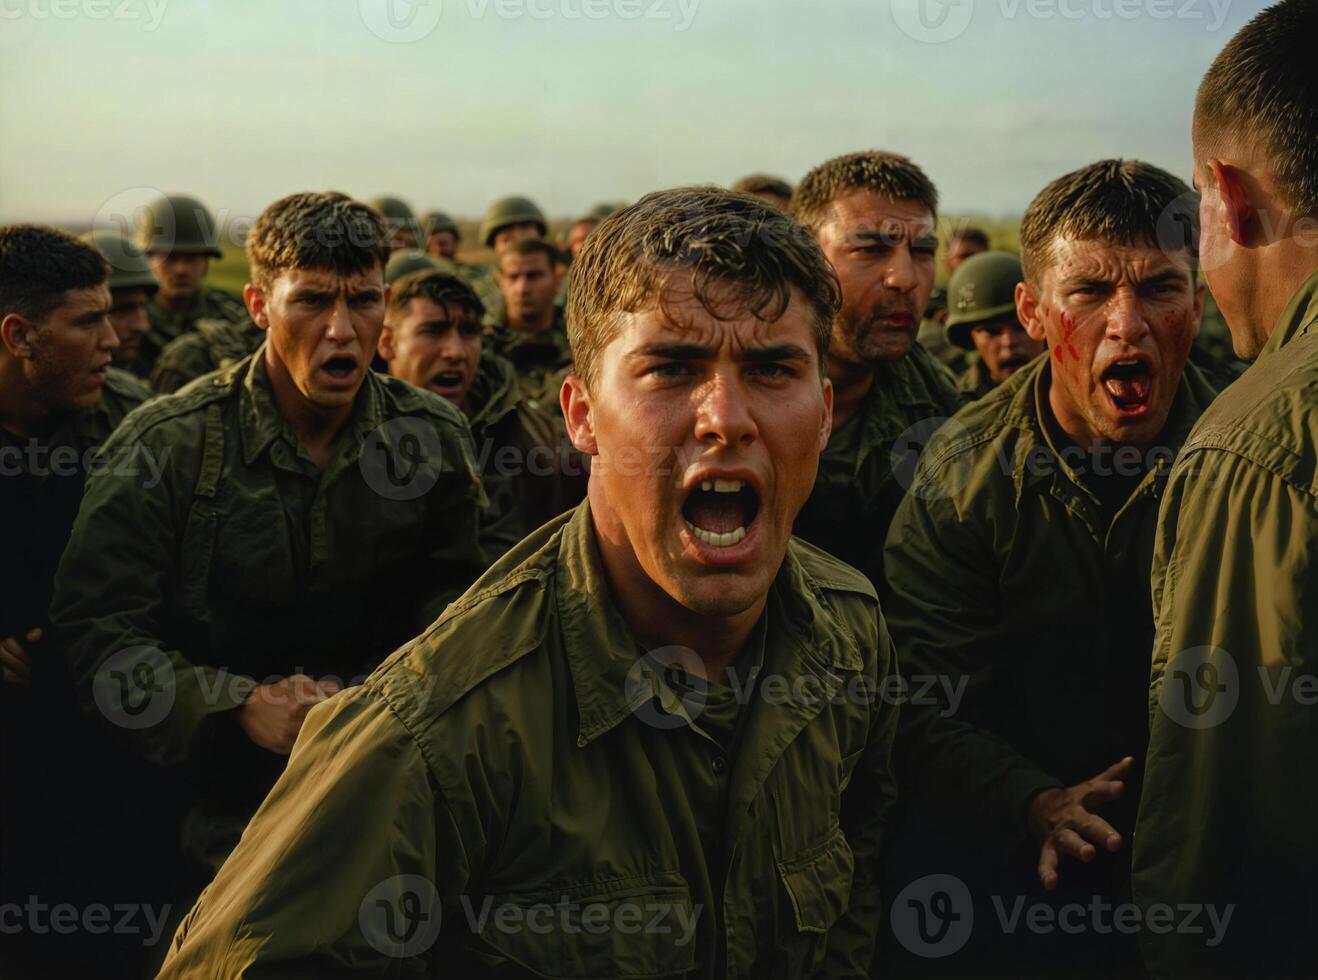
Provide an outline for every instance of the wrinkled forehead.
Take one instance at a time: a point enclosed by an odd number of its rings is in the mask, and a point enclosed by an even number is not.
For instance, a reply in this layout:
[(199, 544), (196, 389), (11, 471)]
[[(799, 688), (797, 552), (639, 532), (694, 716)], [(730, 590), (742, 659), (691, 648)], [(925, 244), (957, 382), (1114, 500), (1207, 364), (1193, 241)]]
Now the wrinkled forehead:
[(68, 290), (63, 294), (60, 304), (53, 313), (68, 320), (108, 312), (112, 305), (112, 295), (108, 285), (102, 284), (95, 286)]
[(1137, 283), (1152, 278), (1179, 274), (1187, 278), (1194, 278), (1194, 259), (1188, 249), (1168, 249), (1151, 240), (1119, 243), (1098, 239), (1082, 239), (1060, 234), (1054, 237), (1050, 250), (1051, 260), (1044, 273), (1045, 280), (1060, 284), (1079, 282)]
[(821, 237), (826, 237), (836, 242), (862, 242), (872, 239), (882, 239), (892, 243), (932, 238), (936, 235), (936, 216), (927, 206), (917, 201), (892, 199), (876, 192), (864, 189), (852, 189), (840, 193), (832, 203), (828, 218), (821, 227)]
[(365, 269), (347, 273), (325, 268), (293, 268), (280, 270), (272, 284), (272, 289), (292, 292), (302, 290), (350, 294), (365, 291), (381, 291), (384, 286), (383, 268), (377, 263)]
[(402, 324), (405, 327), (419, 327), (431, 324), (446, 324), (454, 326), (469, 323), (479, 323), (479, 318), (475, 311), (453, 301), (438, 302), (424, 295), (410, 299)]

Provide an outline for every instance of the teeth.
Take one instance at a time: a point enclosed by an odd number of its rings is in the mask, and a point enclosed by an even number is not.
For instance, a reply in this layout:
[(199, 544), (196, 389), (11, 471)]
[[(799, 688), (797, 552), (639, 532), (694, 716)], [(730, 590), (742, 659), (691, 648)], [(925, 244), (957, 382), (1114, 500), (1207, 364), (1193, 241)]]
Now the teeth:
[(717, 479), (713, 481), (713, 488), (715, 493), (739, 493), (742, 489), (743, 485), (743, 481), (739, 480), (721, 480)]
[(705, 492), (710, 492), (713, 488), (713, 481), (706, 480), (701, 482), (701, 490)]
[(723, 533), (711, 532), (701, 528), (687, 521), (686, 526), (699, 540), (714, 547), (730, 547), (745, 539), (747, 532), (745, 527), (739, 527), (731, 532)]

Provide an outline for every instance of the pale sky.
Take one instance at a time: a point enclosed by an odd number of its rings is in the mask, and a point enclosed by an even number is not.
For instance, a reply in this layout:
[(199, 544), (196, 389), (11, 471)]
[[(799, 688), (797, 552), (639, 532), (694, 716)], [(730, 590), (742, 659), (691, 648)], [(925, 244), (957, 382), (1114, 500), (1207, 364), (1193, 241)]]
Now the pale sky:
[(278, 196), (298, 190), (335, 188), (363, 198), (393, 192), (421, 210), (437, 207), (476, 218), (493, 198), (514, 192), (533, 196), (552, 217), (574, 216), (600, 200), (629, 200), (658, 187), (697, 182), (727, 183), (756, 170), (796, 180), (815, 164), (840, 152), (877, 147), (910, 154), (939, 185), (947, 212), (1017, 215), (1046, 181), (1103, 156), (1141, 157), (1189, 179), (1191, 109), (1198, 80), (1228, 38), (1266, 4), (1261, 0), (720, 0), (287, 0), (0, 0), (0, 219), (90, 223), (96, 215), (132, 207), (156, 192), (190, 192), (227, 217), (252, 217)]

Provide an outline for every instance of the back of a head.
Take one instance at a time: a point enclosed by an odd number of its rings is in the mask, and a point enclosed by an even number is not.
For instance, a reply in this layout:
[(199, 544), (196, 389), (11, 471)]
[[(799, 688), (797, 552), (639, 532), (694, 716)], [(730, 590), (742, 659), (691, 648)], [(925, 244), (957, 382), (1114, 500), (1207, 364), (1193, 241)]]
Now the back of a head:
[(841, 294), (835, 276), (817, 243), (789, 216), (759, 199), (716, 187), (686, 187), (652, 193), (606, 218), (587, 238), (570, 274), (567, 326), (577, 374), (589, 384), (593, 379), (598, 355), (617, 333), (623, 315), (664, 307), (666, 289), (674, 279), (689, 285), (693, 296), (711, 316), (722, 320), (748, 313), (769, 323), (784, 315), (796, 290), (812, 312), (822, 365)]
[(1218, 153), (1244, 152), (1257, 147), (1266, 157), (1276, 188), (1296, 214), (1318, 218), (1318, 77), (1313, 66), (1315, 41), (1318, 37), (1318, 4), (1312, 0), (1283, 0), (1263, 11), (1231, 40), (1216, 59), (1200, 85), (1196, 102), (1194, 130), (1196, 156), (1201, 162)]
[(770, 194), (790, 199), (793, 193), (793, 188), (789, 183), (781, 178), (766, 174), (758, 173), (741, 178), (732, 185), (733, 191), (755, 195), (762, 194)]
[(839, 196), (855, 190), (869, 191), (894, 201), (913, 201), (924, 205), (936, 217), (938, 208), (938, 193), (933, 183), (919, 166), (905, 156), (884, 151), (862, 151), (833, 158), (812, 169), (798, 184), (792, 198), (792, 214), (815, 235), (828, 219), (834, 202)]
[(1058, 178), (1045, 187), (1027, 208), (1020, 227), (1021, 257), (1026, 280), (1037, 285), (1051, 263), (1053, 243), (1058, 236), (1118, 245), (1151, 244), (1170, 252), (1188, 250), (1193, 264), (1197, 251), (1198, 197), (1185, 182), (1160, 168), (1141, 161), (1112, 159), (1099, 161)]
[(325, 270), (341, 275), (355, 275), (377, 266), (383, 271), (389, 256), (389, 232), (377, 210), (340, 192), (298, 192), (278, 200), (265, 209), (249, 231), (246, 241), (246, 251), (253, 283), (263, 289), (268, 288), (280, 273), (291, 270)]
[(0, 320), (10, 314), (17, 314), (39, 326), (60, 306), (69, 291), (93, 288), (105, 283), (110, 270), (108, 264), (95, 247), (62, 230), (33, 224), (19, 224), (0, 227)]

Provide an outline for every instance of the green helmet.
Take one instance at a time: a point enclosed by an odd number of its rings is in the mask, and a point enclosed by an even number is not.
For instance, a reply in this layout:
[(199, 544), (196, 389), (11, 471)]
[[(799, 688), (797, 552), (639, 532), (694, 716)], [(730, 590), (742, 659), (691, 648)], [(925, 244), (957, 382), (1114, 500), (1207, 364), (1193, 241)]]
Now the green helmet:
[(414, 213), (408, 204), (398, 197), (390, 196), (378, 196), (368, 202), (369, 206), (375, 210), (391, 224), (416, 221)]
[(437, 211), (430, 211), (425, 215), (424, 223), (427, 236), (440, 231), (450, 231), (456, 238), (460, 239), (460, 230), (454, 219), (445, 212)]
[(198, 199), (184, 195), (166, 195), (156, 200), (141, 212), (137, 226), (136, 245), (145, 253), (202, 254), (217, 258), (222, 257), (214, 217)]
[(146, 256), (128, 237), (113, 231), (93, 231), (84, 235), (83, 239), (98, 250), (110, 266), (110, 272), (107, 284), (111, 290), (131, 288), (144, 288), (152, 292), (159, 288), (159, 282)]
[(418, 271), (440, 271), (450, 274), (456, 274), (457, 270), (453, 263), (447, 260), (432, 256), (425, 252), (417, 249), (406, 249), (395, 252), (389, 259), (384, 274), (385, 284), (390, 285), (402, 277)]
[(492, 245), (495, 234), (503, 228), (518, 224), (534, 224), (538, 226), (543, 237), (547, 232), (547, 222), (543, 213), (537, 205), (528, 198), (516, 196), (511, 196), (496, 201), (488, 209), (483, 219), (480, 229), (480, 238), (485, 247)]
[(950, 281), (947, 291), (948, 318), (946, 322), (946, 331), (949, 342), (966, 349), (974, 349), (970, 331), (975, 324), (999, 319), (1016, 313), (1015, 291), (1023, 276), (1021, 261), (1017, 256), (1002, 252), (984, 252), (969, 258), (959, 266)]

